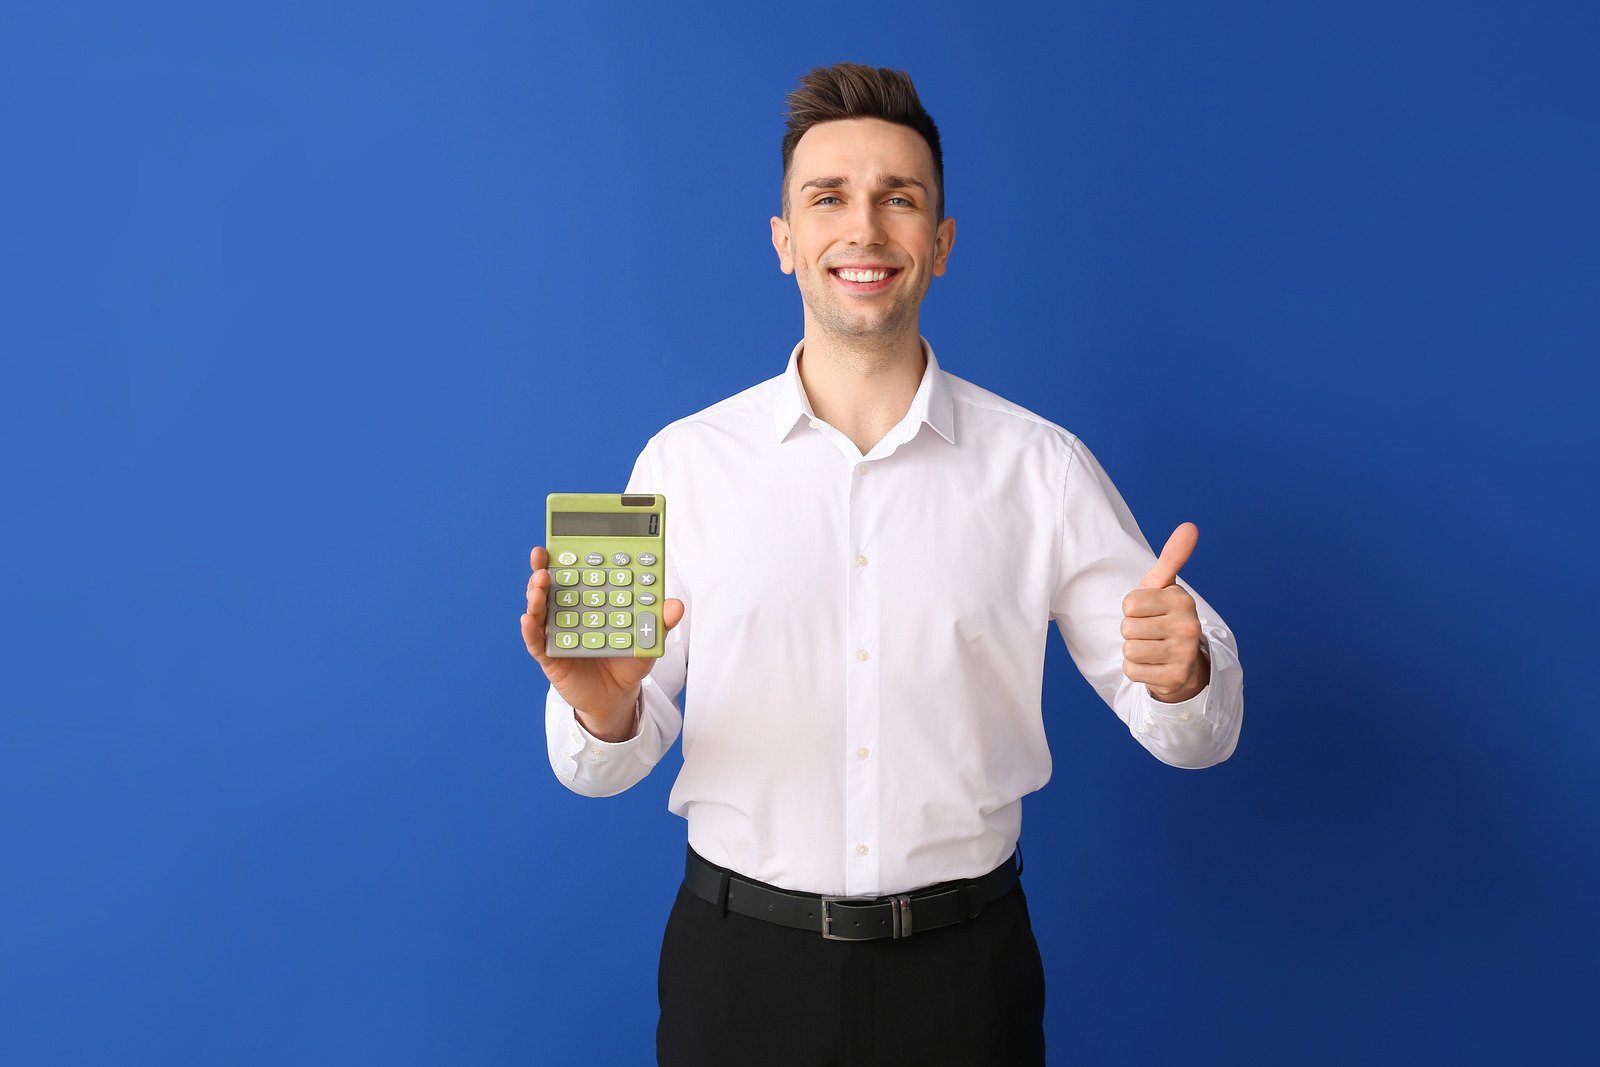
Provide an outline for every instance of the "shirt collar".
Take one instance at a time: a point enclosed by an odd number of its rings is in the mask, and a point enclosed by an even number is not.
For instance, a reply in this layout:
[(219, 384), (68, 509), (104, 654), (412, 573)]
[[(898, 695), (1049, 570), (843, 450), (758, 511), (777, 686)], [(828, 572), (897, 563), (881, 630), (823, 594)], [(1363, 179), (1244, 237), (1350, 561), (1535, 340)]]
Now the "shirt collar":
[[(924, 422), (948, 442), (954, 443), (953, 405), (948, 378), (940, 369), (933, 351), (926, 339), (919, 339), (926, 359), (925, 371), (901, 425), (918, 426)], [(802, 383), (798, 369), (798, 360), (803, 348), (803, 340), (794, 347), (776, 393), (774, 405), (774, 428), (777, 439), (782, 442), (801, 420), (815, 417)]]

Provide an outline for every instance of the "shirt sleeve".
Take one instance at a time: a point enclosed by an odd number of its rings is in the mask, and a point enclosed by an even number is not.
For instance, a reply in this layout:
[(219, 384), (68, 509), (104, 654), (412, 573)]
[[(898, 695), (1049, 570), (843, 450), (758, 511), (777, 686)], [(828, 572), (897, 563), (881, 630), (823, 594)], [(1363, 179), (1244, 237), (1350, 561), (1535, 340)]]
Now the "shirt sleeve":
[[(641, 710), (635, 736), (616, 744), (597, 739), (581, 726), (571, 705), (550, 685), (546, 702), (546, 727), (549, 761), (558, 779), (574, 792), (593, 797), (613, 796), (640, 782), (674, 744), (683, 725), (677, 700), (685, 682), (691, 613), (691, 599), (675, 567), (674, 530), (676, 521), (669, 495), (666, 514), (667, 541), (664, 597), (681, 599), (685, 610), (682, 620), (666, 636), (662, 654), (641, 686)], [(653, 441), (638, 458), (626, 489), (630, 493), (664, 493)]]
[(1207, 601), (1180, 577), (1177, 582), (1193, 596), (1202, 630), (1202, 650), (1210, 659), (1210, 684), (1196, 696), (1177, 704), (1157, 701), (1143, 683), (1134, 683), (1122, 673), (1122, 601), (1155, 562), (1155, 555), (1115, 486), (1087, 448), (1074, 438), (1070, 446), (1062, 501), (1060, 563), (1050, 611), (1078, 669), (1127, 726), (1135, 739), (1162, 762), (1181, 768), (1205, 768), (1229, 758), (1236, 746), (1243, 718), (1243, 673), (1234, 634)]

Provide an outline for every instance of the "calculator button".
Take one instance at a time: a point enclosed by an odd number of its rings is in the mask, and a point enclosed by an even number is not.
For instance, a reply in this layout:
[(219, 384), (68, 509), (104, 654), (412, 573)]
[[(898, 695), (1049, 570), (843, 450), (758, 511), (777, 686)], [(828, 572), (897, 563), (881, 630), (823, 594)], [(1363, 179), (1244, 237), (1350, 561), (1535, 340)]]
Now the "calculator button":
[(572, 649), (577, 647), (579, 643), (579, 638), (576, 633), (568, 631), (555, 634), (555, 643), (558, 648), (567, 649)]
[(627, 649), (633, 646), (632, 634), (625, 632), (618, 632), (609, 634), (608, 643), (611, 648), (618, 649)]
[(655, 612), (644, 611), (637, 613), (635, 631), (638, 647), (648, 649), (655, 647), (657, 634), (657, 622)]
[(604, 612), (600, 611), (584, 611), (582, 618), (582, 623), (584, 627), (595, 629), (603, 628), (606, 624), (606, 617)]
[(582, 581), (585, 586), (604, 586), (606, 583), (606, 571), (591, 569), (582, 572)]
[(555, 597), (555, 603), (560, 607), (573, 607), (578, 605), (579, 601), (579, 594), (577, 590), (571, 589), (564, 589), (556, 592)]
[(563, 551), (557, 557), (557, 563), (563, 567), (570, 567), (575, 565), (577, 561), (577, 557), (575, 553), (570, 551)]
[(653, 605), (657, 602), (657, 598), (656, 594), (649, 592), (639, 592), (636, 598), (638, 604), (647, 606)]
[(638, 583), (642, 585), (652, 585), (656, 583), (657, 579), (653, 573), (647, 572), (643, 572), (638, 575)]
[(560, 611), (555, 614), (555, 622), (556, 626), (565, 629), (575, 628), (578, 624), (578, 612), (569, 610), (567, 611)]
[(604, 561), (604, 555), (598, 552), (589, 552), (585, 558), (585, 564), (590, 567), (598, 567), (603, 565)]
[(591, 608), (606, 607), (606, 594), (604, 590), (594, 589), (587, 589), (582, 591), (582, 600), (583, 606)]
[(642, 566), (654, 566), (657, 561), (657, 557), (651, 553), (641, 553), (637, 558), (637, 562)]
[(610, 571), (610, 584), (614, 586), (627, 586), (632, 584), (633, 580), (633, 574), (630, 570), (622, 569)]
[(612, 607), (624, 608), (632, 606), (633, 600), (633, 594), (628, 590), (615, 590), (610, 593), (609, 602)]
[(623, 610), (621, 611), (611, 611), (609, 618), (609, 624), (612, 629), (625, 629), (631, 626), (633, 621), (632, 613), (628, 611)]
[(611, 560), (613, 566), (622, 567), (628, 566), (632, 562), (631, 558), (627, 553), (621, 552), (617, 552), (612, 555)]
[(606, 643), (606, 634), (599, 631), (586, 632), (582, 636), (582, 643), (584, 648), (589, 649), (597, 649), (604, 648)]
[(577, 585), (579, 581), (579, 576), (577, 571), (572, 569), (561, 569), (554, 572), (553, 577), (556, 585), (561, 586), (570, 586)]

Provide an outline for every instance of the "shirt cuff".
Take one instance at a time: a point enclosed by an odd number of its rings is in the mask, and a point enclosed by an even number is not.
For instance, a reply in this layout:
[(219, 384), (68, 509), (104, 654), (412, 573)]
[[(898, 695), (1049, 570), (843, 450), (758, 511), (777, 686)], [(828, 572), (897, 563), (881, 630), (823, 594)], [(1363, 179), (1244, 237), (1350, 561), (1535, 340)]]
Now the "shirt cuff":
[(1175, 724), (1187, 724), (1204, 720), (1211, 687), (1209, 684), (1197, 694), (1183, 701), (1172, 703), (1164, 702), (1154, 697), (1146, 685), (1145, 692), (1147, 706), (1154, 717)]
[(642, 697), (640, 704), (636, 705), (633, 723), (633, 735), (624, 741), (609, 742), (592, 735), (582, 724), (575, 710), (571, 712), (569, 735), (563, 747), (565, 756), (570, 760), (596, 764), (611, 762), (629, 756), (636, 751), (643, 733), (641, 721)]

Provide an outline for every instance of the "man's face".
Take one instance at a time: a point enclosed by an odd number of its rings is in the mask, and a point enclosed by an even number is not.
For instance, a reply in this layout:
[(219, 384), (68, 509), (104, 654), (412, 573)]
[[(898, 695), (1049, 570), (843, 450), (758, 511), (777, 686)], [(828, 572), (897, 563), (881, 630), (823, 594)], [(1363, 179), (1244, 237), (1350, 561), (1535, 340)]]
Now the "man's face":
[(853, 344), (891, 343), (917, 331), (917, 309), (934, 275), (943, 275), (954, 236), (954, 220), (936, 220), (937, 192), (931, 149), (918, 133), (907, 127), (877, 119), (850, 119), (825, 123), (809, 129), (795, 146), (788, 181), (789, 217), (771, 219), (773, 241), (783, 272), (795, 274), (804, 302), (808, 336), (818, 331)]

